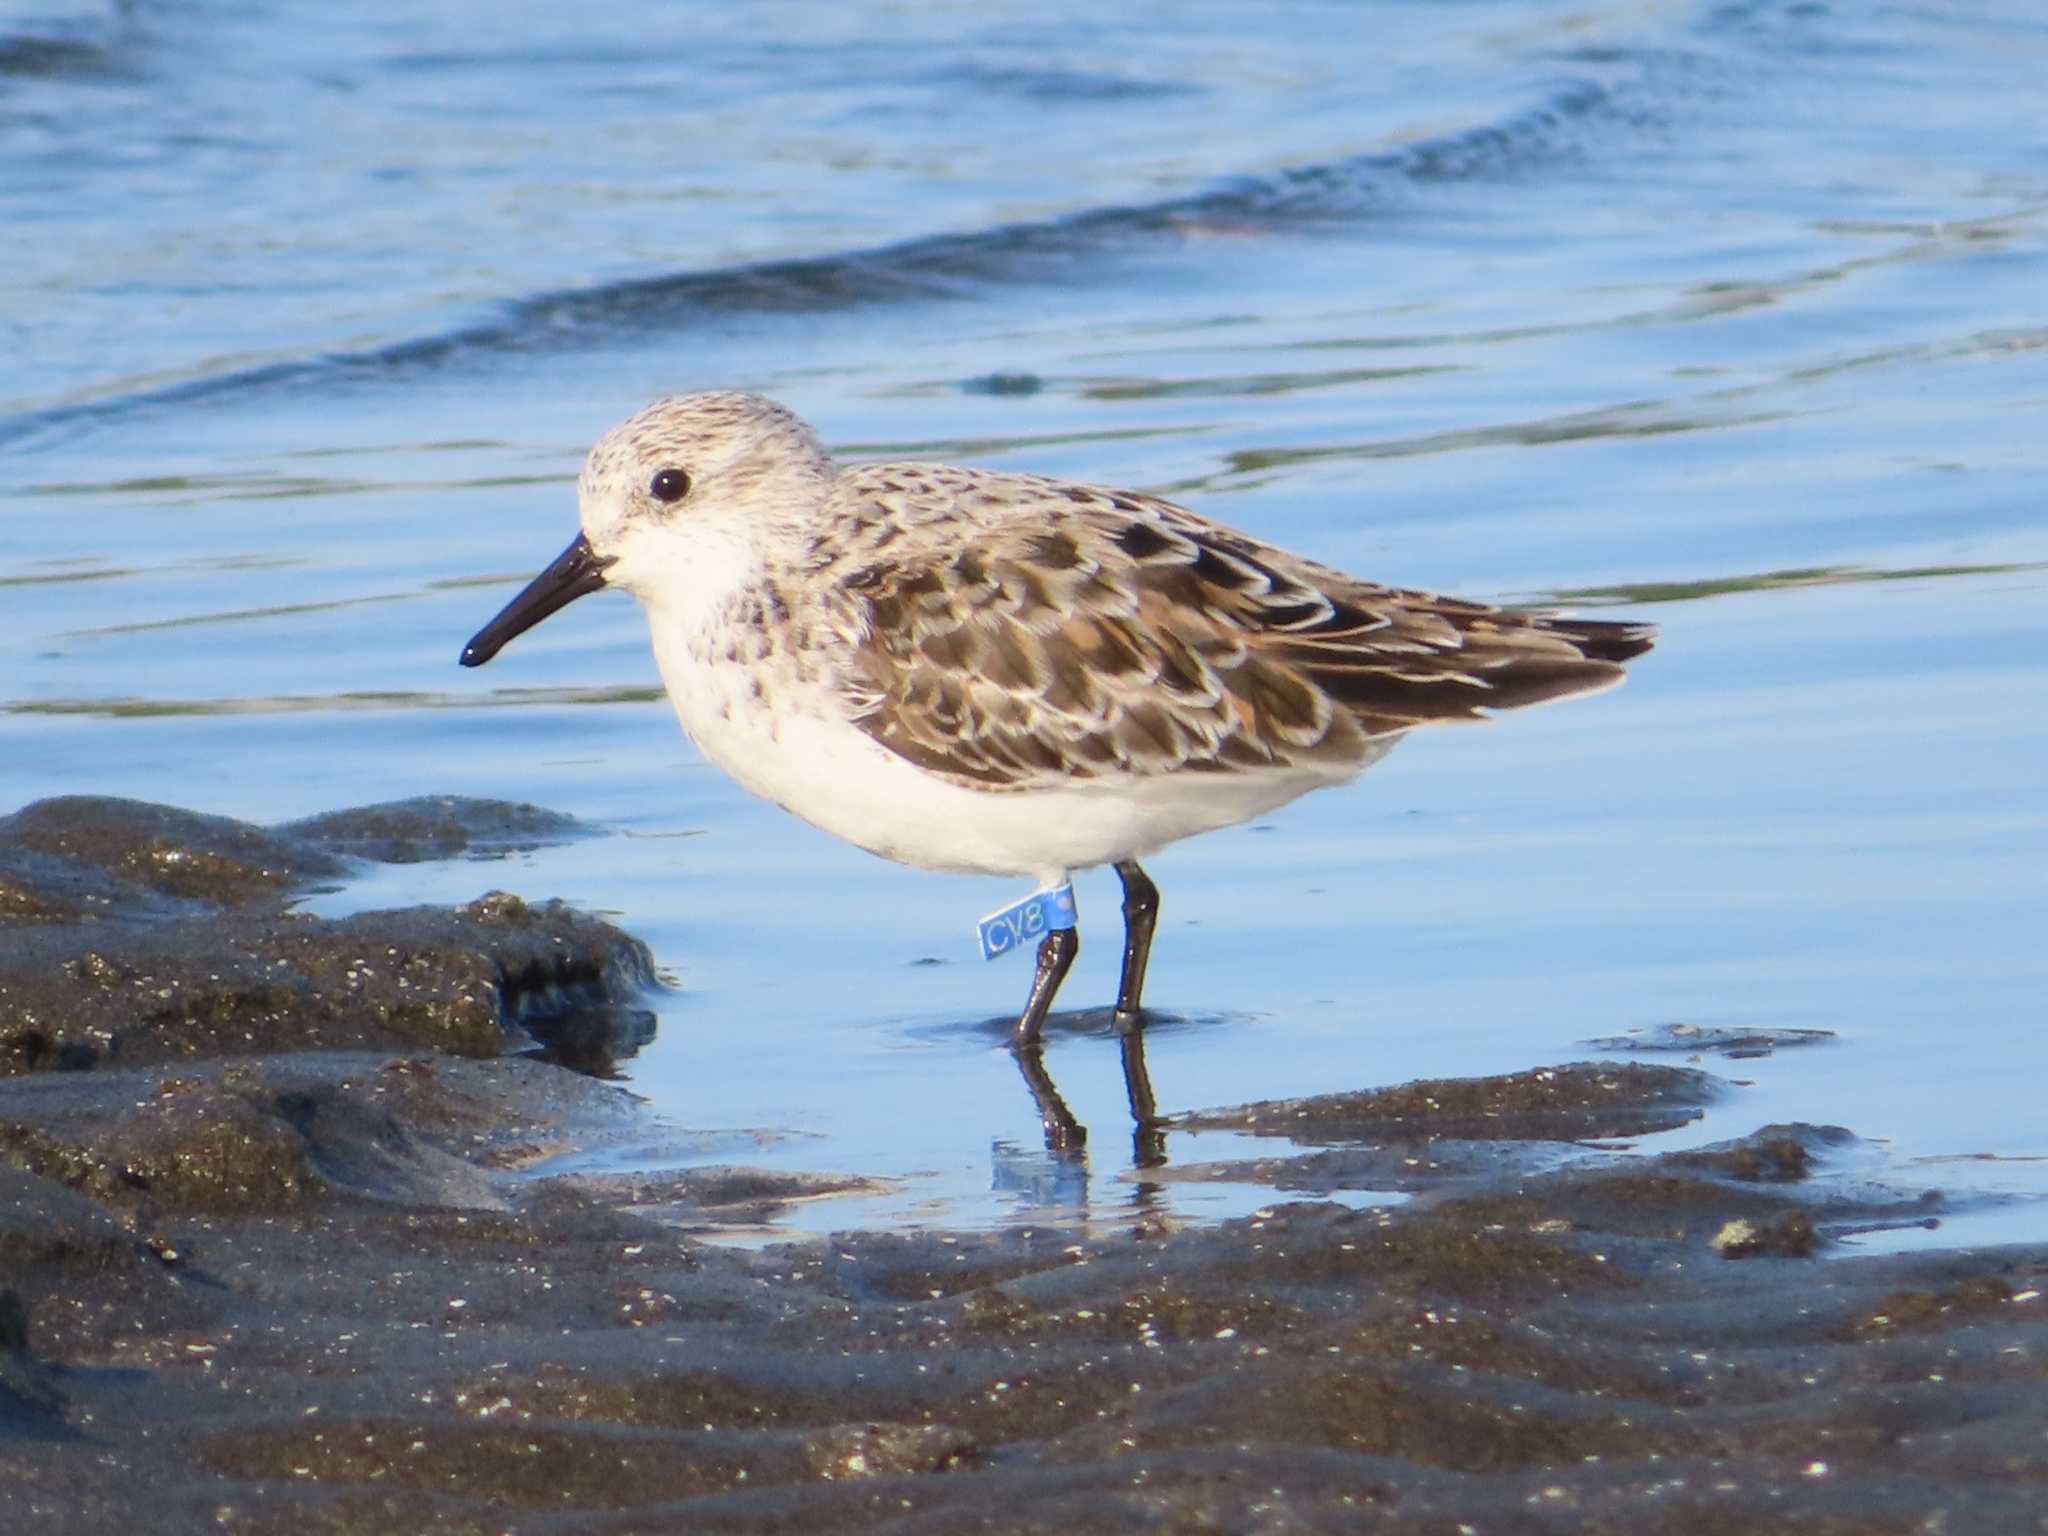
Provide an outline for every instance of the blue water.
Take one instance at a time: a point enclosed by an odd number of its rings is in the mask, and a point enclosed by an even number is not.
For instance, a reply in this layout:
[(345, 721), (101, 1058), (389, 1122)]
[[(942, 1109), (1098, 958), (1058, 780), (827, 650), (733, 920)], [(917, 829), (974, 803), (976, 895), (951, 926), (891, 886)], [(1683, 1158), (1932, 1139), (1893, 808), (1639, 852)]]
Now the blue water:
[[(0, 19), (0, 809), (56, 791), (129, 794), (264, 820), (429, 791), (512, 797), (579, 814), (613, 835), (503, 862), (377, 870), (314, 909), (466, 899), (494, 886), (573, 899), (646, 936), (676, 985), (629, 1080), (651, 1103), (646, 1141), (591, 1156), (653, 1167), (716, 1158), (877, 1176), (884, 1193), (792, 1209), (782, 1228), (1241, 1210), (1262, 1191), (1133, 1181), (1115, 1041), (1061, 1031), (1048, 1063), (1093, 1140), (1085, 1169), (1053, 1164), (993, 1021), (1019, 1004), (1026, 967), (977, 961), (971, 924), (1015, 889), (891, 868), (748, 799), (695, 757), (668, 717), (632, 604), (588, 599), (474, 674), (453, 666), (460, 644), (573, 530), (573, 472), (595, 434), (657, 393), (720, 385), (772, 391), (847, 453), (944, 457), (1152, 489), (1360, 574), (1485, 597), (1571, 600), (1655, 619), (1664, 639), (1620, 693), (1409, 742), (1359, 784), (1159, 857), (1165, 912), (1148, 1000), (1184, 1021), (1154, 1032), (1151, 1065), (1166, 1110), (1579, 1058), (1587, 1039), (1672, 1024), (1833, 1030), (1833, 1043), (1719, 1066), (1744, 1085), (1670, 1146), (1788, 1119), (1840, 1123), (1875, 1141), (1883, 1177), (1966, 1197), (1942, 1229), (1868, 1243), (2048, 1236), (2042, 996), (2048, 989), (2048, 153), (2038, 135), (2048, 22), (2021, 0), (1972, 5), (1371, 3), (978, 6), (370, 3), (308, 13), (264, 0), (49, 1)], [(1100, 1006), (1115, 987), (1115, 884), (1081, 880), (1084, 951), (1062, 1001)], [(1174, 1133), (1175, 1165), (1243, 1154), (1242, 1139)]]

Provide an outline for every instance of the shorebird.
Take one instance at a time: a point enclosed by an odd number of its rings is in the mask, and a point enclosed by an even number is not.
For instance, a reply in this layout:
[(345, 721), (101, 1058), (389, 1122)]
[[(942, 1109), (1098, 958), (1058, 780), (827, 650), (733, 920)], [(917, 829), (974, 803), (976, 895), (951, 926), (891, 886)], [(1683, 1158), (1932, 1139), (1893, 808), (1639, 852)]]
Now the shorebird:
[[(1075, 871), (1110, 864), (1122, 880), (1125, 945), (1114, 1020), (1135, 1030), (1160, 899), (1138, 860), (1177, 840), (1242, 822), (1363, 772), (1411, 730), (1606, 689), (1654, 642), (1650, 626), (1521, 611), (1362, 580), (1279, 549), (1155, 496), (1029, 475), (912, 462), (837, 464), (798, 416), (760, 395), (712, 391), (660, 400), (607, 432), (579, 475), (580, 535), (466, 645), (460, 661), (471, 668), (574, 599), (608, 585), (634, 594), (646, 612), (658, 667), (682, 727), (704, 755), (743, 785), (826, 831), (890, 860), (937, 870), (1030, 877), (1055, 898)], [(1046, 1015), (1079, 947), (1069, 899), (1019, 903), (1011, 937), (1040, 936), (1036, 969), (1012, 1042), (1035, 1057)]]

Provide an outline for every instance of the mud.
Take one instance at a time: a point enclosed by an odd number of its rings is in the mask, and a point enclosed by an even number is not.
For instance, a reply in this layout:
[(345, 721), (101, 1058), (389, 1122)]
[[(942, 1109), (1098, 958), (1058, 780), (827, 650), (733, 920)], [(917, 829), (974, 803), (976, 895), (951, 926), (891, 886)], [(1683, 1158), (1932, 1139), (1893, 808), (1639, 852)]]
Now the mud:
[(332, 923), (288, 911), (291, 895), (344, 874), (349, 857), (408, 861), (431, 849), (493, 852), (539, 834), (571, 835), (574, 824), (533, 807), (441, 799), (372, 806), (273, 830), (131, 801), (74, 797), (39, 802), (0, 822), (0, 1074), (156, 1063), (230, 1054), (327, 1049), (422, 1049), (473, 1058), (504, 1051), (508, 1022), (551, 1035), (582, 1059), (630, 1050), (651, 1025), (651, 1015), (631, 1001), (650, 984), (651, 965), (644, 947), (620, 931), (555, 904), (532, 908), (515, 896), (496, 895), (464, 907), (371, 913)]
[(508, 900), (326, 923), (289, 914), (289, 896), (363, 858), (488, 854), (491, 826), (555, 837), (575, 828), (454, 802), (417, 802), (269, 830), (116, 802), (46, 802), (0, 824), (0, 1156), (0, 1529), (250, 1532), (1581, 1532), (1996, 1533), (2048, 1530), (2048, 1249), (1843, 1258), (1840, 1233), (1937, 1216), (1942, 1207), (1845, 1176), (1869, 1157), (1846, 1129), (1780, 1125), (1703, 1153), (1623, 1158), (1596, 1145), (1692, 1114), (1719, 1090), (1710, 1073), (1633, 1060), (1218, 1110), (1190, 1119), (1293, 1137), (1300, 1151), (1226, 1166), (1298, 1188), (1396, 1176), (1412, 1198), (1389, 1209), (1281, 1199), (1250, 1219), (1187, 1230), (1150, 1216), (1112, 1232), (858, 1233), (756, 1252), (700, 1241), (692, 1232), (863, 1181), (800, 1181), (734, 1166), (675, 1176), (547, 1177), (549, 1154), (648, 1132), (631, 1095), (534, 1051), (535, 1026), (556, 1015), (636, 1009), (646, 958), (628, 937), (575, 913)]

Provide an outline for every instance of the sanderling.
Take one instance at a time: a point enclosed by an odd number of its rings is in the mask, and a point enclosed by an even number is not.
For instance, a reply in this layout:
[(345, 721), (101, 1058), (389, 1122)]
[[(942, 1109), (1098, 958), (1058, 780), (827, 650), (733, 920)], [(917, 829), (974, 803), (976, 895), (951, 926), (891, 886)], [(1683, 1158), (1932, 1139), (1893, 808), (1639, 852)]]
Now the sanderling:
[[(1654, 642), (1650, 626), (1528, 613), (1364, 581), (1265, 544), (1157, 497), (1040, 477), (917, 463), (836, 464), (801, 419), (765, 397), (718, 391), (661, 400), (606, 433), (579, 476), (580, 536), (467, 644), (463, 665), (485, 664), (512, 638), (583, 594), (610, 585), (632, 592), (647, 613), (657, 663), (682, 726), (704, 755), (745, 786), (824, 830), (891, 860), (938, 870), (1032, 877), (1053, 894), (1079, 869), (1111, 864), (1124, 885), (1125, 946), (1115, 1021), (1136, 1027), (1159, 894), (1136, 860), (1182, 838), (1249, 820), (1318, 788), (1350, 781), (1411, 730), (1607, 688)], [(1014, 937), (1044, 935), (1014, 1043), (1029, 1051), (1078, 948), (1069, 901), (1019, 905)]]

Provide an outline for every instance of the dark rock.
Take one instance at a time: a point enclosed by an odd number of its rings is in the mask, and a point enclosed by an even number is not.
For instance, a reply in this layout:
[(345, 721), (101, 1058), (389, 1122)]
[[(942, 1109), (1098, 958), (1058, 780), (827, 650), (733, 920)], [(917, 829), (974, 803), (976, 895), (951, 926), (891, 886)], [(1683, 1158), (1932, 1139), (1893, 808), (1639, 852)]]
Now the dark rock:
[[(288, 889), (345, 873), (346, 866), (339, 858), (299, 839), (226, 818), (141, 802), (107, 797), (69, 796), (38, 801), (0, 821), (0, 858), (42, 854), (156, 896), (226, 908), (276, 903)], [(19, 883), (18, 865), (0, 864), (0, 873)]]
[(1582, 1063), (1483, 1079), (1426, 1080), (1391, 1088), (1249, 1104), (1179, 1116), (1174, 1124), (1189, 1129), (1240, 1129), (1314, 1145), (1447, 1138), (1581, 1141), (1640, 1135), (1687, 1123), (1722, 1092), (1718, 1080), (1698, 1070), (1634, 1064)]
[(529, 804), (448, 796), (426, 796), (323, 814), (280, 825), (275, 831), (333, 852), (378, 862), (400, 864), (465, 856), (499, 857), (588, 834), (589, 829), (573, 818)]
[(515, 1031), (566, 1016), (623, 1009), (627, 1020), (599, 1031), (627, 1051), (645, 1035), (635, 1000), (654, 983), (645, 947), (609, 925), (557, 904), (536, 907), (495, 895), (464, 907), (372, 912), (333, 922), (289, 913), (234, 913), (133, 923), (40, 924), (0, 930), (0, 1074), (107, 1065), (139, 1066), (206, 1056), (311, 1049), (419, 1049), (471, 1056), (492, 1056), (519, 1042)]

